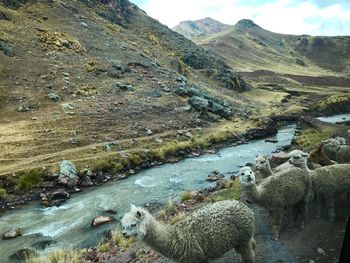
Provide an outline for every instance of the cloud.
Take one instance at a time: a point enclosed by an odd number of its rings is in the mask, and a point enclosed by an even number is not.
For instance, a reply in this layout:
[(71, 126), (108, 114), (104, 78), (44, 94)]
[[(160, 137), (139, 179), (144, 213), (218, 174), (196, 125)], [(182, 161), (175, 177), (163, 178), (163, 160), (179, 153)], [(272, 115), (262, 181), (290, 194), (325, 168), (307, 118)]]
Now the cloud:
[(214, 0), (130, 0), (145, 10), (149, 15), (170, 27), (177, 25), (180, 21), (189, 20), (196, 20), (206, 17), (210, 17), (224, 23), (231, 25), (244, 18), (251, 19), (262, 27), (273, 32), (289, 34), (333, 35), (350, 35), (350, 1), (346, 0)]

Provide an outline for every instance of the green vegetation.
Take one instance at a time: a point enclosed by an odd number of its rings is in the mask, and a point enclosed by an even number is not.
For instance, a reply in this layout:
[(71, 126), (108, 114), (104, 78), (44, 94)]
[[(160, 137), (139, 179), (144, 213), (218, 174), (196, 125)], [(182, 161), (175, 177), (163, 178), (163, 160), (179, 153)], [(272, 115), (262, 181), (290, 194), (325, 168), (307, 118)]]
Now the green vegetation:
[(182, 202), (192, 199), (193, 195), (194, 194), (190, 191), (188, 191), (184, 192), (181, 196), (181, 202)]
[(322, 112), (326, 111), (337, 112), (345, 112), (349, 110), (350, 108), (350, 95), (332, 95), (321, 101), (315, 105), (314, 109)]
[(131, 247), (135, 242), (135, 239), (131, 237), (129, 238), (125, 238), (120, 231), (116, 230), (117, 231), (112, 231), (112, 240), (114, 244), (120, 247), (125, 248)]
[(233, 180), (228, 180), (225, 185), (228, 188), (214, 194), (212, 197), (212, 201), (216, 202), (219, 201), (225, 200), (234, 199), (238, 200), (240, 198), (241, 194), (240, 186), (238, 180), (232, 181)]
[(23, 190), (30, 189), (42, 182), (42, 177), (41, 179), (42, 174), (38, 171), (37, 170), (33, 170), (28, 173), (22, 176), (19, 180), (16, 186), (16, 190), (20, 190), (19, 191)]
[(312, 128), (306, 130), (301, 134), (303, 135), (298, 136), (296, 140), (296, 145), (307, 151), (309, 151), (313, 149), (323, 140), (330, 138), (332, 133), (333, 132), (331, 128), (320, 130)]
[(6, 190), (0, 187), (0, 200), (6, 197), (7, 195)]
[(29, 263), (80, 263), (84, 261), (84, 257), (86, 253), (86, 249), (77, 250), (75, 249), (73, 250), (57, 250), (50, 253), (49, 255), (45, 256), (33, 256), (29, 258), (26, 262)]
[(98, 252), (103, 253), (109, 252), (111, 249), (111, 247), (109, 243), (108, 242), (106, 243), (98, 244), (97, 247)]

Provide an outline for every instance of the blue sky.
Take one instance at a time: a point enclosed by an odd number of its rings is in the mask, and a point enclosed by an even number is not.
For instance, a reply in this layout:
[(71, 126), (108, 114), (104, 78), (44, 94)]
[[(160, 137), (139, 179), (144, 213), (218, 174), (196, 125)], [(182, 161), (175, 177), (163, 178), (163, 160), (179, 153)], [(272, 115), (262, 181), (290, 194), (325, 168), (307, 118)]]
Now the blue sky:
[(129, 0), (137, 5), (151, 16), (167, 26), (172, 27), (184, 20), (196, 20), (206, 17), (210, 17), (227, 24), (234, 24), (239, 20), (244, 18), (251, 19), (260, 26), (268, 30), (275, 32), (288, 34), (335, 35), (350, 35), (350, 0)]

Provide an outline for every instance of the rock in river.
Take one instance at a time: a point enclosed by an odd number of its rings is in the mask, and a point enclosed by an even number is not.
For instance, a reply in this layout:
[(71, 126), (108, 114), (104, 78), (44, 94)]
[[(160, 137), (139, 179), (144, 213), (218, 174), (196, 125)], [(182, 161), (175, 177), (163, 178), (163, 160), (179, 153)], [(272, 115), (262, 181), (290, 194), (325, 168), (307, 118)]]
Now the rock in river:
[(77, 185), (79, 178), (78, 178), (76, 166), (72, 162), (65, 160), (64, 160), (60, 163), (60, 167), (59, 182), (62, 184), (66, 185), (70, 187)]
[(114, 217), (106, 216), (96, 216), (92, 221), (91, 225), (92, 227), (96, 227), (103, 224), (116, 220), (115, 219)]
[(12, 239), (22, 235), (20, 229), (21, 228), (12, 228), (2, 235), (2, 239), (6, 240), (7, 239)]

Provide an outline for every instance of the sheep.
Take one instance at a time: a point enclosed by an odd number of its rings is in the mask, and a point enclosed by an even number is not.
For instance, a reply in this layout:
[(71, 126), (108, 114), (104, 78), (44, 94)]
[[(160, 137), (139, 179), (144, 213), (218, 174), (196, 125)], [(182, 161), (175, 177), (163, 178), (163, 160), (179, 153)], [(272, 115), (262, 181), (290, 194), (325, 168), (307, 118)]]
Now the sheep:
[(299, 150), (293, 150), (289, 155), (290, 157), (289, 162), (295, 166), (305, 170), (310, 174), (312, 182), (312, 189), (317, 199), (317, 204), (316, 217), (319, 219), (322, 207), (321, 204), (322, 199), (324, 199), (326, 203), (328, 209), (328, 213), (329, 221), (333, 222), (335, 217), (334, 201), (334, 197), (342, 193), (347, 193), (349, 200), (350, 196), (350, 164), (336, 164), (317, 168), (314, 170), (309, 170), (307, 165), (307, 161), (309, 154)]
[(247, 206), (240, 202), (235, 200), (229, 200), (225, 201), (220, 201), (206, 206), (193, 212), (182, 220), (172, 225), (164, 224), (159, 222), (147, 211), (132, 204), (130, 212), (124, 215), (121, 221), (123, 229), (123, 234), (125, 237), (136, 236), (163, 255), (177, 262), (185, 263), (208, 262), (212, 259), (218, 258), (233, 248), (241, 255), (243, 262), (254, 263), (254, 258), (255, 240), (253, 239), (254, 227), (254, 217), (253, 213)]
[(297, 210), (301, 214), (302, 218), (301, 226), (303, 228), (306, 217), (307, 200), (311, 185), (311, 181), (307, 172), (299, 168), (292, 168), (284, 172), (280, 173), (264, 178), (258, 186), (255, 183), (255, 175), (250, 167), (242, 167), (237, 176), (239, 177), (241, 188), (251, 201), (254, 202), (268, 210), (272, 218), (272, 229), (273, 239), (277, 240), (279, 236), (281, 221), (282, 223), (283, 213), (285, 208), (292, 208)]

